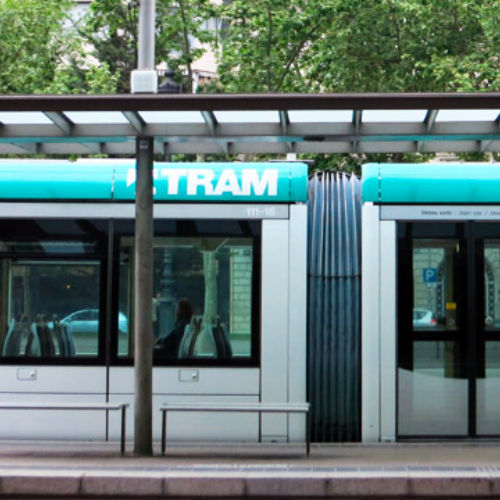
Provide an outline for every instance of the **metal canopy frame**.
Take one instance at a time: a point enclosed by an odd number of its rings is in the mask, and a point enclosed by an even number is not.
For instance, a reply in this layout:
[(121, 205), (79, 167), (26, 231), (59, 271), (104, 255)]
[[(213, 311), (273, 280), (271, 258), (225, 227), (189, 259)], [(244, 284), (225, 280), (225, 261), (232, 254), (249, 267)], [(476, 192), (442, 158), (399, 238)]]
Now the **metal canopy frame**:
[(212, 154), (266, 153), (273, 154), (304, 153), (484, 152), (500, 150), (500, 93), (423, 93), (418, 94), (231, 94), (165, 95), (130, 95), (0, 96), (0, 154), (82, 154), (99, 153), (136, 156), (136, 137), (154, 137), (154, 153), (167, 154), (185, 153)]

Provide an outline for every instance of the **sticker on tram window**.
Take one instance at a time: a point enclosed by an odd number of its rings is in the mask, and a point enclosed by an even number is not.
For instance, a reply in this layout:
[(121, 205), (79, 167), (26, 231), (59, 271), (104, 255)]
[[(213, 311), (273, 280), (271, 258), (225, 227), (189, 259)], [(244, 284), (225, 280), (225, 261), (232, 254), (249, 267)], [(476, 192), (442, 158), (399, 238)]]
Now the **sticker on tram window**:
[(457, 306), (456, 308), (456, 303), (454, 302), (447, 302), (446, 305), (446, 310), (456, 310)]
[(424, 268), (423, 271), (423, 282), (427, 284), (432, 284), (437, 283), (437, 268)]

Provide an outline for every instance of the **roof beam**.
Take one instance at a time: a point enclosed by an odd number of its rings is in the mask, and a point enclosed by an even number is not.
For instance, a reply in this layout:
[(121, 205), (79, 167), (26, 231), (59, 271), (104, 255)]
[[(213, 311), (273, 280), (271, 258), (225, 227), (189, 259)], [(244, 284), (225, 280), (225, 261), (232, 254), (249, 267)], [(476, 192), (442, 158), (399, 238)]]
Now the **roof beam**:
[(433, 109), (429, 109), (424, 120), (424, 123), (426, 127), (426, 130), (428, 133), (431, 132), (434, 126), (439, 110)]
[(135, 129), (138, 134), (141, 135), (143, 134), (145, 126), (145, 122), (144, 121), (137, 111), (122, 111), (122, 113), (128, 121)]
[[(216, 136), (218, 126), (218, 122), (213, 111), (201, 111), (202, 116), (207, 126), (212, 137)], [(219, 143), (221, 149), (223, 154), (227, 156), (229, 155), (229, 143), (225, 142)]]
[(44, 111), (43, 114), (52, 121), (52, 122), (63, 134), (67, 135), (71, 135), (74, 124), (68, 117), (61, 112), (48, 111)]
[(214, 136), (216, 135), (216, 131), (218, 124), (217, 120), (213, 111), (201, 111), (202, 116), (209, 130), (211, 135)]
[[(493, 141), (494, 140), (483, 140), (479, 141), (479, 151), (482, 153), (486, 152), (488, 148)], [(496, 125), (497, 132), (500, 132), (500, 113), (495, 120), (494, 122)]]
[[(19, 142), (7, 142), (7, 144), (9, 144), (29, 154), (36, 154), (40, 153), (41, 149), (41, 143), (37, 142), (27, 142), (21, 141)], [(4, 123), (0, 122), (0, 129), (4, 129), (5, 125)]]
[(98, 143), (84, 142), (80, 144), (87, 149), (88, 149), (90, 153), (96, 154), (100, 154), (104, 152), (104, 143)]
[(41, 151), (41, 143), (10, 143), (14, 146), (23, 150), (27, 153), (32, 154), (39, 154)]
[(354, 131), (355, 139), (353, 140), (351, 145), (353, 153), (357, 153), (359, 141), (358, 138), (362, 121), (362, 110), (355, 110), (353, 111), (352, 122)]
[(78, 95), (0, 95), (0, 110), (5, 111), (132, 111), (191, 111), (210, 110), (214, 111), (235, 110), (326, 109), (350, 110), (357, 109), (497, 109), (499, 105), (499, 96), (497, 92), (471, 93), (361, 93), (287, 94), (154, 94)]
[[(281, 132), (283, 136), (287, 136), (288, 134), (288, 127), (290, 123), (290, 121), (288, 113), (286, 110), (280, 110), (279, 113), (279, 119), (281, 128)], [(287, 153), (291, 153), (293, 149), (293, 144), (294, 143), (286, 141), (286, 147)]]
[(279, 113), (279, 119), (281, 127), (282, 135), (286, 136), (288, 133), (288, 126), (290, 122), (288, 114), (289, 113), (285, 110), (280, 110)]
[[(429, 133), (431, 132), (434, 126), (436, 118), (438, 114), (439, 110), (433, 109), (429, 109), (427, 112), (423, 122), (425, 127), (426, 132)], [(421, 152), (423, 147), (423, 142), (421, 141), (416, 141), (416, 152)]]

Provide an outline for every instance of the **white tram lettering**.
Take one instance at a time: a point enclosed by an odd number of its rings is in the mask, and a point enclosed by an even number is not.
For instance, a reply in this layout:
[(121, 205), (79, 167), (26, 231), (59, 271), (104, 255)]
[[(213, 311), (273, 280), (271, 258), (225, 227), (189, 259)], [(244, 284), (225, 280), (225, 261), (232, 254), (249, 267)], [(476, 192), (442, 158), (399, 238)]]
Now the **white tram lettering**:
[[(234, 169), (225, 169), (221, 171), (220, 175), (217, 179), (213, 170), (209, 169), (165, 168), (153, 171), (154, 178), (165, 178), (167, 182), (167, 195), (178, 195), (181, 188), (181, 180), (186, 178), (186, 195), (195, 197), (201, 187), (201, 195), (210, 196), (219, 196), (225, 193), (235, 196), (261, 196), (266, 195), (275, 197), (278, 193), (278, 169), (269, 169), (264, 171), (259, 175), (258, 169), (242, 169), (240, 180)], [(126, 187), (132, 186), (136, 181), (136, 170), (132, 168), (127, 170)]]

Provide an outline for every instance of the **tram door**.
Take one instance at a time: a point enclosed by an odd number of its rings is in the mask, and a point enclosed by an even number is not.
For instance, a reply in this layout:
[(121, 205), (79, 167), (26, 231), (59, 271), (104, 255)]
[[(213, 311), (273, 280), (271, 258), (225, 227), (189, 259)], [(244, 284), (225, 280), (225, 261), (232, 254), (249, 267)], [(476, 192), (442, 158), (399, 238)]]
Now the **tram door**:
[(398, 223), (398, 316), (397, 431), (398, 437), (474, 437), (500, 435), (500, 320), (500, 223), (467, 222), (463, 223)]

